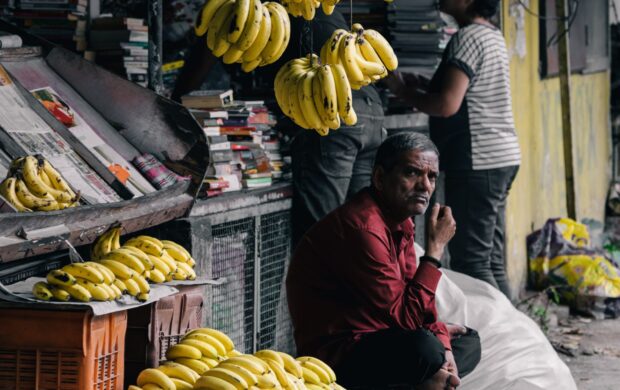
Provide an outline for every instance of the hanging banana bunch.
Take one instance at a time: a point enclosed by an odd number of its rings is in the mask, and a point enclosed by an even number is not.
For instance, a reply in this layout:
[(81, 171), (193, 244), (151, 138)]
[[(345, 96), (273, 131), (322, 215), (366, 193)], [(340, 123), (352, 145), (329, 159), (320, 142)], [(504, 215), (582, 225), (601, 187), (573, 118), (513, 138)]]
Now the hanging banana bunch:
[(326, 15), (331, 15), (340, 0), (282, 0), (282, 3), (288, 12), (295, 17), (302, 17), (306, 20), (310, 20), (314, 19), (317, 8), (322, 7), (323, 11)]
[(52, 211), (78, 206), (80, 196), (73, 191), (57, 170), (53, 168), (49, 162), (40, 156), (25, 156), (12, 161), (7, 177), (0, 184), (0, 194), (20, 212), (43, 211)]
[(286, 11), (283, 6), (275, 2), (269, 2), (263, 3), (259, 0), (209, 0), (203, 7), (196, 21), (195, 28), (196, 35), (200, 37), (206, 37), (206, 43), (208, 47), (216, 57), (222, 57), (225, 64), (241, 63), (243, 72), (251, 72), (259, 66), (268, 65), (278, 60), (282, 55), (287, 47), (290, 40), (290, 20)]
[(276, 76), (274, 86), (277, 101), (283, 113), (289, 117), (299, 126), (305, 129), (313, 129), (322, 135), (327, 135), (330, 129), (339, 129), (342, 120), (346, 125), (354, 125), (357, 121), (357, 117), (352, 105), (352, 91), (344, 67), (340, 64), (320, 64), (316, 55), (307, 56), (289, 61), (280, 69)]
[(322, 46), (320, 57), (323, 64), (341, 64), (344, 68), (352, 89), (358, 90), (362, 87), (379, 80), (398, 67), (398, 60), (391, 46), (381, 34), (372, 29), (364, 30), (361, 24), (355, 23), (351, 32), (341, 29), (336, 30), (328, 41)]

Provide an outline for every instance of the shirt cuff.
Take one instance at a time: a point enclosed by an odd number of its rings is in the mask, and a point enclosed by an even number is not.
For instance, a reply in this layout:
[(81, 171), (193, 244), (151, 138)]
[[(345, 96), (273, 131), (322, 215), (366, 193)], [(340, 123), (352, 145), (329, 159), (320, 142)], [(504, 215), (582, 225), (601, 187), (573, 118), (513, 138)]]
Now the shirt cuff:
[(413, 281), (422, 285), (431, 291), (435, 292), (439, 281), (442, 275), (441, 271), (440, 271), (433, 265), (427, 262), (421, 262), (414, 276)]

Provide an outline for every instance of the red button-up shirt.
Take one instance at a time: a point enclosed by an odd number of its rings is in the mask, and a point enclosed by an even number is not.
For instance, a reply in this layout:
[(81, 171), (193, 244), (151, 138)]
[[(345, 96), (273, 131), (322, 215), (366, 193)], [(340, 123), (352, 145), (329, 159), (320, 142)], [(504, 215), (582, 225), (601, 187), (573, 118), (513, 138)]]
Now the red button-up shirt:
[(365, 334), (388, 328), (416, 329), (425, 328), (433, 332), (447, 349), (451, 349), (448, 332), (444, 324), (437, 321), (435, 302), (435, 291), (442, 273), (431, 264), (423, 263), (417, 268), (414, 247), (414, 226), (410, 218), (393, 230), (389, 229), (379, 207), (369, 190), (364, 190), (313, 226), (296, 248), (289, 269), (286, 282), (289, 309), (291, 314), (298, 354), (315, 356), (333, 365), (337, 365), (350, 348)]

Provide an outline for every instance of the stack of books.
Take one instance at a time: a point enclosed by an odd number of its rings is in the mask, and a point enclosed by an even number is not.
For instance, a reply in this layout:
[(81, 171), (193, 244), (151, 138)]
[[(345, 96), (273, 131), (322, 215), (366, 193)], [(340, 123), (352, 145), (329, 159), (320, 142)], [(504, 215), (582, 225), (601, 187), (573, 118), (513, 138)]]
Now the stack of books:
[(388, 24), (388, 38), (399, 59), (399, 70), (418, 73), (430, 77), (434, 72), (440, 61), (442, 53), (448, 42), (453, 29), (444, 22), (438, 9), (435, 0), (414, 0), (407, 2), (396, 2), (389, 5), (387, 14)]
[(88, 5), (88, 0), (16, 0), (14, 1), (0, 2), (0, 14), (18, 26), (28, 30), (32, 34), (39, 36), (73, 51), (82, 52), (87, 48), (86, 31), (86, 12)]
[(164, 62), (161, 67), (162, 75), (163, 89), (161, 92), (162, 96), (170, 97), (174, 88), (177, 79), (180, 72), (184, 65), (184, 60), (180, 59), (181, 60), (176, 60)]
[(142, 86), (147, 86), (148, 60), (148, 28), (142, 18), (117, 17), (105, 16), (92, 20), (89, 38), (89, 52), (87, 58), (94, 59), (97, 64), (120, 75), (124, 75), (130, 80)]
[[(274, 127), (276, 123), (275, 117), (267, 108), (262, 101), (235, 101), (230, 105), (219, 107), (212, 107), (215, 103), (211, 101), (208, 108), (197, 109), (195, 100), (188, 104), (194, 106), (190, 110), (198, 121), (202, 124), (209, 146), (211, 160), (202, 196), (211, 197), (223, 193), (243, 189), (250, 189), (270, 186), (274, 180), (280, 178), (286, 170), (282, 155), (279, 149), (280, 145), (277, 133)], [(195, 93), (194, 96), (222, 95), (222, 91), (210, 92), (206, 91), (202, 93)], [(181, 98), (185, 103), (190, 100)]]

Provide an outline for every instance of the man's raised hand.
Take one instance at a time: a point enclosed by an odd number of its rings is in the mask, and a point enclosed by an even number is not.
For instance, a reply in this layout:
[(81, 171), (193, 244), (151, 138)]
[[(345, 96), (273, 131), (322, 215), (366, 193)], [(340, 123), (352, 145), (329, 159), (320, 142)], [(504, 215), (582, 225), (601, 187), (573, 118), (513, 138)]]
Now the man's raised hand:
[(442, 257), (445, 247), (455, 234), (456, 228), (456, 223), (452, 215), (450, 207), (446, 206), (442, 206), (439, 204), (435, 204), (432, 209), (428, 224), (427, 232), (428, 236), (428, 246), (425, 254), (439, 260)]

